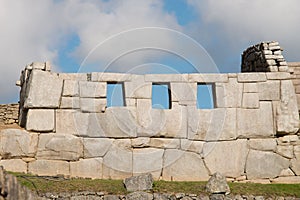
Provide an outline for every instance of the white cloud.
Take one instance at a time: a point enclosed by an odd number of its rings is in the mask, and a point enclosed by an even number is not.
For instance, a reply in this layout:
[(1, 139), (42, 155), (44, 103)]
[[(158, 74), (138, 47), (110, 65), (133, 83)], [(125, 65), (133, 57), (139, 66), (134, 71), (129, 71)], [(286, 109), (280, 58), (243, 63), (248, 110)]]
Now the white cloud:
[[(109, 37), (122, 31), (140, 27), (151, 26), (166, 27), (181, 30), (174, 16), (168, 14), (163, 11), (163, 5), (161, 0), (151, 0), (147, 1), (133, 0), (128, 0), (124, 1), (120, 0), (102, 1), (91, 0), (87, 1), (76, 0), (72, 1), (70, 0), (62, 1), (46, 0), (40, 1), (28, 0), (26, 1), (0, 1), (0, 24), (1, 28), (0, 35), (0, 102), (7, 102), (17, 99), (18, 88), (13, 86), (16, 80), (17, 80), (21, 70), (27, 64), (33, 61), (44, 61), (49, 60), (55, 63), (60, 45), (69, 34), (77, 34), (80, 40), (80, 44), (77, 48), (73, 55), (82, 60), (95, 46)], [(116, 48), (122, 49), (121, 43), (116, 43), (105, 48), (102, 55), (97, 56), (91, 59), (102, 59), (113, 54)], [(168, 44), (172, 44), (167, 35), (163, 35), (158, 41), (169, 41)], [(144, 55), (137, 59), (145, 59)], [(127, 42), (122, 45), (127, 45)]]
[(299, 52), (300, 48), (300, 26), (298, 26), (300, 19), (300, 14), (299, 9), (300, 5), (300, 1), (296, 0), (275, 1), (273, 0), (254, 0), (250, 1), (244, 0), (208, 0), (186, 0), (198, 11), (200, 19), (204, 22), (205, 26), (200, 28), (205, 28), (216, 38), (223, 40), (221, 50), (222, 48), (225, 54), (225, 51), (233, 52), (231, 50), (235, 49), (242, 50), (248, 46), (261, 41), (277, 40), (284, 47), (287, 60), (300, 60)]

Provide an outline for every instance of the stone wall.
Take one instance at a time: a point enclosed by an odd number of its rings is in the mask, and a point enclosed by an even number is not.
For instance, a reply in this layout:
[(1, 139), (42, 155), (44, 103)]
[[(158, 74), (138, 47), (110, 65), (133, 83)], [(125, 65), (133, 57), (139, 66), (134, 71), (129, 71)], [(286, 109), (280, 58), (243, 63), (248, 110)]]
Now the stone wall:
[[(221, 74), (169, 74), (143, 75), (108, 73), (64, 74), (51, 72), (48, 63), (34, 63), (25, 68), (18, 83), (21, 87), (20, 108), (20, 123), (26, 130), (7, 129), (0, 132), (0, 164), (8, 170), (35, 174), (52, 176), (61, 174), (72, 177), (78, 177), (122, 179), (134, 175), (150, 172), (155, 179), (182, 181), (208, 180), (209, 176), (218, 171), (230, 179), (236, 181), (248, 181), (259, 180), (264, 182), (275, 181), (299, 181), (300, 169), (300, 141), (297, 132), (299, 128), (299, 120), (297, 102), (290, 73), (284, 72)], [(164, 83), (170, 86), (170, 109), (152, 109), (152, 84)], [(197, 109), (197, 84), (212, 84), (214, 109)], [(125, 106), (107, 107), (107, 83), (122, 83)]]
[(300, 109), (300, 62), (290, 62), (288, 63), (290, 74), (291, 72), (291, 78), (294, 85), (296, 95), (298, 104), (298, 109)]
[(18, 120), (19, 104), (0, 104), (0, 125), (7, 125), (14, 124), (18, 124)]
[(279, 72), (277, 71), (284, 72), (288, 72), (289, 70), (287, 63), (284, 58), (282, 54), (282, 48), (280, 47), (278, 42), (273, 41), (271, 42), (263, 42), (256, 45), (250, 47), (245, 50), (242, 55), (242, 60), (241, 71), (244, 72)]

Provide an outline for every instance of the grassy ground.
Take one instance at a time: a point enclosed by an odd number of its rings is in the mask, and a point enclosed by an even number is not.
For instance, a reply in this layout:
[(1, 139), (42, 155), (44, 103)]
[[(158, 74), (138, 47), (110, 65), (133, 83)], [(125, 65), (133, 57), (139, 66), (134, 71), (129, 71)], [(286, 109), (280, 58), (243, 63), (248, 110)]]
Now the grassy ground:
[[(65, 179), (57, 177), (39, 177), (26, 174), (13, 173), (18, 179), (20, 183), (35, 191), (39, 193), (53, 192), (57, 193), (64, 192), (78, 192), (82, 191), (99, 192), (104, 192), (108, 194), (125, 194), (127, 193), (124, 187), (122, 180), (105, 180), (79, 179)], [(243, 183), (229, 183), (231, 190), (231, 194), (235, 194), (254, 195), (256, 196), (261, 195), (266, 197), (283, 196), (287, 196), (300, 197), (300, 184), (265, 184)], [(158, 181), (154, 181), (153, 192), (170, 193), (180, 193), (201, 194), (205, 194), (205, 186), (206, 182), (180, 182)]]

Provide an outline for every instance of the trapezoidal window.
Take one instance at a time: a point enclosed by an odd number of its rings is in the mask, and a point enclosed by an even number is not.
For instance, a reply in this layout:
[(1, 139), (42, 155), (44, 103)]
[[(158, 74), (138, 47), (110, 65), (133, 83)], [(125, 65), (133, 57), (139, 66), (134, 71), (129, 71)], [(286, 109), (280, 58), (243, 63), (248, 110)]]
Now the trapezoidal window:
[(171, 109), (172, 104), (171, 103), (171, 97), (170, 84), (168, 83), (152, 83), (152, 108), (157, 109)]
[(213, 83), (198, 83), (197, 86), (197, 108), (200, 109), (211, 109), (215, 108), (215, 84)]
[(120, 107), (125, 106), (125, 97), (124, 88), (124, 84), (119, 82), (108, 82), (107, 85), (107, 107)]

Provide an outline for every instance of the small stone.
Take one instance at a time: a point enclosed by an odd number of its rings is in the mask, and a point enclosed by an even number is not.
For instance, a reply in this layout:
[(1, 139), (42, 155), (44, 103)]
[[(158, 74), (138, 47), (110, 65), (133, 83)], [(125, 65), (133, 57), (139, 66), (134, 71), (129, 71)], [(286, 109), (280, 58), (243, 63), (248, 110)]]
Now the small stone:
[(127, 190), (132, 192), (136, 191), (151, 190), (152, 188), (153, 183), (153, 179), (151, 174), (143, 174), (145, 175), (134, 176), (127, 178), (123, 181), (125, 186)]
[(140, 192), (134, 192), (127, 195), (126, 196), (126, 200), (153, 200), (153, 195), (149, 193), (138, 191)]
[(225, 199), (225, 195), (223, 194), (214, 194), (210, 195), (209, 199), (212, 200), (224, 200)]
[(224, 176), (217, 172), (218, 173), (213, 174), (211, 178), (209, 180), (206, 186), (206, 191), (212, 194), (228, 194), (230, 193), (230, 189), (228, 185)]

